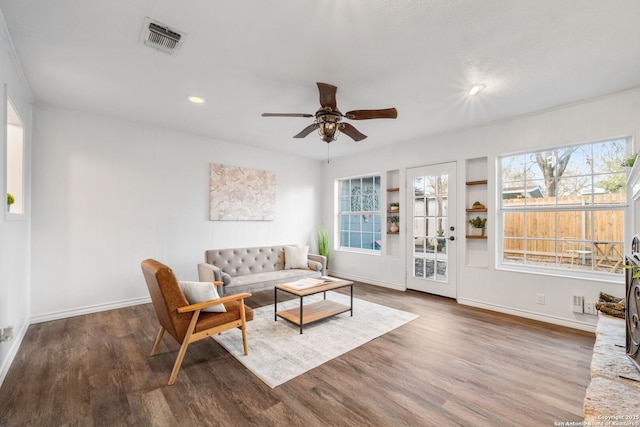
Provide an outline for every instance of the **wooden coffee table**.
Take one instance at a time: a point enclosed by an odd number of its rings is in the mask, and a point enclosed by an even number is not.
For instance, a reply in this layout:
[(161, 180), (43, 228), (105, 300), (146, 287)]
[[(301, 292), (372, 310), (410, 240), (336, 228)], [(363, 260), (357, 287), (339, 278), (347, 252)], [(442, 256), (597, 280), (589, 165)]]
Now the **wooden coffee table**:
[[(301, 335), (303, 332), (303, 326), (345, 312), (350, 311), (353, 317), (353, 282), (340, 279), (332, 279), (332, 280), (320, 285), (304, 289), (296, 289), (289, 287), (285, 284), (279, 284), (274, 287), (274, 320), (280, 317), (299, 326)], [(288, 310), (278, 311), (278, 291), (283, 291), (292, 295), (299, 297), (299, 306)], [(350, 287), (350, 306), (326, 299), (326, 292), (346, 287)], [(314, 303), (304, 304), (304, 297), (320, 293), (324, 294), (323, 300)]]

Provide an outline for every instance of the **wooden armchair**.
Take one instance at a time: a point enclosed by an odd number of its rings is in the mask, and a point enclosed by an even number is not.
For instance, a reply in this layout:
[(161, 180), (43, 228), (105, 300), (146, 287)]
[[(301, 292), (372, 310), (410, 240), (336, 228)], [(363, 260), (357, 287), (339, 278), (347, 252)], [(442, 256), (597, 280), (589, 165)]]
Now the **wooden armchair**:
[[(160, 328), (151, 352), (151, 356), (157, 354), (160, 343), (166, 330), (181, 346), (168, 382), (169, 386), (174, 383), (189, 344), (233, 328), (241, 328), (244, 351), (244, 355), (248, 354), (246, 331), (246, 322), (253, 319), (253, 311), (248, 307), (244, 305), (244, 298), (250, 297), (250, 293), (244, 293), (227, 296), (214, 300), (193, 304), (189, 304), (177, 280), (169, 267), (153, 259), (147, 259), (141, 263), (143, 274), (160, 324)], [(227, 312), (206, 312), (200, 311), (206, 308), (218, 304), (223, 304)]]

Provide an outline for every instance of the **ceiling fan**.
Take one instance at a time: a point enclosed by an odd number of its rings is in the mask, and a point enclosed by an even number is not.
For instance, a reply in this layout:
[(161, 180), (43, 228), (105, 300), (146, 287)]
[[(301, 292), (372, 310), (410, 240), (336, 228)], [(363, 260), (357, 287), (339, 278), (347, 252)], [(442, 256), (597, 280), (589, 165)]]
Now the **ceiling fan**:
[(302, 117), (306, 118), (315, 117), (314, 123), (304, 128), (301, 132), (294, 136), (294, 138), (304, 138), (313, 131), (317, 129), (322, 140), (329, 143), (335, 140), (340, 131), (356, 141), (360, 141), (368, 137), (358, 131), (355, 127), (348, 123), (342, 122), (343, 118), (354, 120), (381, 119), (383, 118), (392, 119), (397, 118), (397, 110), (393, 108), (370, 110), (353, 110), (344, 114), (337, 108), (336, 101), (336, 97), (337, 87), (330, 84), (318, 82), (319, 96), (321, 106), (314, 115), (302, 113), (263, 113), (262, 117)]

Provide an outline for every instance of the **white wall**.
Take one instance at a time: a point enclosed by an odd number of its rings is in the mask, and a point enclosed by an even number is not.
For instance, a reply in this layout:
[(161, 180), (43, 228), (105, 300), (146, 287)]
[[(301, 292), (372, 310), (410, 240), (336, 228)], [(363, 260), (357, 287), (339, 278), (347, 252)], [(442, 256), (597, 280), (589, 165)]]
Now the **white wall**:
[[(35, 108), (33, 166), (32, 321), (41, 321), (144, 301), (149, 297), (140, 269), (140, 262), (147, 258), (155, 258), (172, 267), (181, 280), (197, 280), (197, 263), (203, 261), (205, 249), (293, 243), (310, 244), (315, 253), (314, 233), (321, 217), (316, 208), (321, 202), (321, 162), (275, 153), (235, 144), (48, 106)], [(276, 221), (209, 221), (209, 167), (211, 162), (242, 167), (275, 171), (277, 180)]]
[(29, 324), (29, 289), (30, 213), (29, 195), (30, 188), (31, 94), (24, 79), (20, 65), (12, 45), (3, 17), (0, 11), (0, 129), (0, 171), (0, 187), (4, 193), (6, 186), (6, 134), (4, 118), (6, 114), (6, 103), (4, 97), (4, 84), (15, 108), (22, 119), (25, 131), (24, 172), (23, 190), (27, 199), (23, 201), (24, 215), (6, 215), (6, 194), (1, 194), (0, 213), (0, 327), (14, 326), (14, 340), (0, 343), (0, 384), (5, 375)]
[[(385, 174), (387, 170), (400, 169), (403, 184), (406, 168), (452, 161), (457, 162), (458, 202), (457, 225), (458, 282), (457, 293), (459, 302), (592, 331), (597, 320), (596, 316), (571, 313), (571, 296), (575, 293), (584, 295), (586, 300), (597, 301), (600, 290), (619, 296), (625, 296), (622, 278), (616, 283), (501, 271), (495, 268), (495, 239), (491, 234), (495, 229), (489, 224), (488, 254), (489, 268), (473, 268), (465, 266), (465, 242), (463, 237), (465, 226), (465, 160), (480, 157), (488, 157), (488, 175), (491, 184), (496, 182), (496, 158), (499, 154), (521, 150), (585, 142), (603, 138), (637, 134), (640, 129), (640, 88), (602, 98), (476, 128), (416, 140), (384, 150), (345, 158), (333, 159), (325, 171), (325, 186), (330, 189), (336, 178), (374, 172)], [(338, 252), (332, 253), (331, 273), (399, 289), (405, 289), (406, 238), (400, 236), (403, 250), (393, 257), (384, 253), (380, 256)], [(488, 208), (490, 213), (490, 223), (495, 224), (496, 200), (495, 187), (489, 184)], [(324, 223), (332, 225), (335, 221), (332, 209), (324, 209)], [(546, 304), (542, 305), (536, 303), (536, 293), (545, 293)], [(325, 206), (332, 206), (332, 195), (327, 192), (324, 202)], [(637, 219), (628, 223), (638, 223)]]

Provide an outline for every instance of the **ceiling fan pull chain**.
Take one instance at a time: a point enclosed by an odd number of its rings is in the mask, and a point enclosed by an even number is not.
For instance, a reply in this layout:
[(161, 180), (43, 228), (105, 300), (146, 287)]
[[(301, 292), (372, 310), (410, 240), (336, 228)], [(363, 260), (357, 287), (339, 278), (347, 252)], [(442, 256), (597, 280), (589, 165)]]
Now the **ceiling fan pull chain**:
[(330, 162), (329, 149), (330, 151), (330, 145), (331, 144), (327, 143), (327, 164), (331, 163)]

